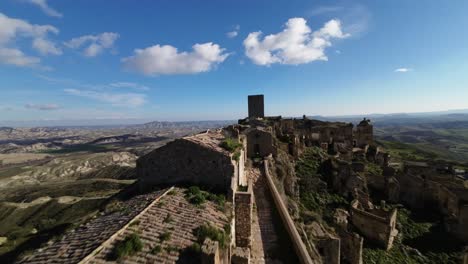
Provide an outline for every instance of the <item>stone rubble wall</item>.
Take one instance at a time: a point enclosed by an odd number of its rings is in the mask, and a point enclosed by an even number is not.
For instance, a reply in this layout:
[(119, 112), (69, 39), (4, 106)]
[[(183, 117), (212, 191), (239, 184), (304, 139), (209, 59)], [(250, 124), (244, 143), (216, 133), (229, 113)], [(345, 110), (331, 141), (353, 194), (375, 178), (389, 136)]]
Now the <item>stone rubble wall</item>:
[(235, 229), (236, 247), (250, 247), (251, 243), (251, 238), (252, 234), (251, 229), (253, 200), (252, 185), (250, 181), (247, 192), (239, 192), (239, 191), (235, 193)]

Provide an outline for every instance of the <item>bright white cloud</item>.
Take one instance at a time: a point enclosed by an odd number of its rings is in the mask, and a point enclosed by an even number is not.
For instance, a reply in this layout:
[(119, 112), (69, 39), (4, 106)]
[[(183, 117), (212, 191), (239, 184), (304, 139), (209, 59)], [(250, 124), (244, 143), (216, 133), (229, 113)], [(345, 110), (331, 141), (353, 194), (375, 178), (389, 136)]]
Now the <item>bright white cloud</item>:
[(62, 53), (61, 49), (57, 47), (55, 43), (48, 39), (49, 33), (58, 34), (59, 30), (51, 25), (39, 25), (31, 24), (24, 20), (11, 18), (1, 13), (0, 14), (0, 63), (9, 64), (19, 66), (37, 66), (40, 62), (40, 58), (26, 55), (17, 47), (15, 45), (16, 40), (20, 38), (28, 38), (32, 39), (32, 48), (42, 55), (61, 55)]
[(252, 60), (256, 65), (269, 65), (275, 63), (286, 64), (290, 64), (294, 65), (307, 63), (318, 60), (328, 60), (324, 50), (332, 45), (331, 39), (341, 39), (351, 36), (342, 32), (340, 20), (334, 19), (329, 21), (320, 29), (314, 32), (307, 26), (305, 18), (291, 18), (285, 25), (284, 30), (276, 34), (268, 35), (261, 39), (262, 32), (251, 32), (244, 41), (245, 52), (246, 56)]
[(169, 45), (157, 45), (142, 49), (136, 49), (133, 56), (122, 59), (125, 68), (142, 73), (146, 75), (177, 74), (192, 74), (210, 71), (214, 66), (224, 61), (230, 55), (224, 52), (225, 50), (218, 45), (211, 42), (202, 44), (196, 44), (192, 46), (193, 51), (189, 52), (179, 52), (177, 48)]
[(130, 93), (114, 93), (98, 91), (90, 90), (68, 89), (63, 90), (68, 94), (87, 98), (111, 104), (115, 106), (124, 106), (137, 107), (142, 105), (146, 103), (146, 94)]
[(229, 38), (235, 38), (237, 36), (240, 29), (240, 25), (236, 25), (234, 28), (234, 30), (226, 33), (226, 36)]
[(83, 55), (87, 57), (94, 57), (102, 53), (106, 49), (110, 49), (114, 47), (114, 42), (121, 36), (117, 33), (111, 32), (106, 32), (96, 35), (87, 35), (71, 39), (71, 40), (64, 43), (64, 45), (72, 49), (80, 49), (84, 46)]
[(414, 70), (410, 68), (398, 68), (394, 70), (395, 72), (404, 73)]
[(49, 16), (53, 17), (57, 17), (59, 18), (63, 17), (63, 14), (62, 14), (49, 6), (47, 2), (47, 0), (24, 0), (39, 7), (43, 12)]
[(40, 110), (56, 110), (62, 108), (59, 105), (55, 104), (27, 104), (26, 103), (25, 108), (29, 109)]

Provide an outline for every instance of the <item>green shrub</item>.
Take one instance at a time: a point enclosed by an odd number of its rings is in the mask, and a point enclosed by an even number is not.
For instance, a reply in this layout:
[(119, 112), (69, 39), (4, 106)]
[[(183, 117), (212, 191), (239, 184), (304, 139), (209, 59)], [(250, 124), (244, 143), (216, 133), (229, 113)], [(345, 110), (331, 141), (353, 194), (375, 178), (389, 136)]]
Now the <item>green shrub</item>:
[(161, 252), (162, 251), (162, 247), (159, 245), (157, 245), (151, 249), (150, 253), (155, 255)]
[(170, 232), (166, 232), (161, 234), (160, 234), (159, 238), (161, 242), (163, 242), (169, 240), (171, 238), (171, 234)]
[(189, 202), (195, 205), (200, 205), (204, 203), (205, 203), (206, 199), (204, 195), (200, 193), (195, 195), (194, 195), (189, 198)]
[(228, 151), (232, 153), (233, 152), (242, 146), (242, 144), (236, 139), (230, 138), (226, 138), (225, 140), (220, 143), (220, 147), (221, 147)]
[(210, 238), (211, 240), (216, 241), (218, 242), (221, 248), (225, 248), (228, 244), (228, 241), (229, 237), (224, 231), (212, 226), (213, 225), (205, 224), (195, 229), (194, 234), (197, 239), (198, 243), (203, 244), (206, 238)]
[(124, 240), (117, 243), (114, 249), (114, 254), (113, 254), (116, 259), (120, 259), (123, 258), (127, 256), (131, 256), (138, 252), (142, 250), (143, 246), (143, 244), (140, 238), (137, 234), (132, 234), (124, 239)]
[(241, 151), (236, 151), (233, 155), (233, 159), (238, 162), (239, 162), (241, 153), (239, 152)]
[(174, 252), (179, 250), (179, 248), (175, 246), (170, 245), (166, 247), (165, 250), (169, 253)]
[(207, 198), (208, 200), (213, 202), (222, 207), (224, 207), (226, 199), (224, 195), (220, 194), (215, 194), (209, 193)]
[(167, 214), (167, 215), (163, 221), (163, 223), (169, 223), (173, 221), (173, 219), (171, 215), (172, 214)]

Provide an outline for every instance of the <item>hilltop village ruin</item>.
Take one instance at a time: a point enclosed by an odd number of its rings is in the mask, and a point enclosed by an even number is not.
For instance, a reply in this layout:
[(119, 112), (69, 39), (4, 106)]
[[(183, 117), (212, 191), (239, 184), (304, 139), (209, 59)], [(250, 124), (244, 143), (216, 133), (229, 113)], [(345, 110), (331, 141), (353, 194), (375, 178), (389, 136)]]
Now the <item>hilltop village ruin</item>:
[[(248, 117), (235, 124), (216, 130), (211, 130), (178, 139), (143, 156), (137, 162), (138, 188), (141, 193), (123, 206), (133, 213), (118, 212), (100, 216), (80, 229), (94, 232), (70, 232), (62, 240), (52, 243), (24, 259), (22, 263), (44, 263), (52, 259), (61, 259), (56, 263), (112, 263), (107, 257), (117, 243), (133, 233), (139, 233), (143, 244), (141, 251), (122, 260), (127, 263), (155, 262), (176, 263), (193, 263), (193, 259), (184, 258), (190, 246), (198, 241), (194, 231), (205, 223), (223, 231), (223, 241), (209, 237), (199, 242), (199, 253), (201, 263), (330, 263), (335, 264), (342, 263), (363, 264), (363, 242), (371, 242), (383, 250), (390, 250), (400, 232), (397, 227), (398, 208), (386, 205), (389, 203), (404, 203), (416, 208), (434, 208), (443, 216), (446, 230), (456, 235), (463, 241), (468, 242), (468, 195), (464, 189), (462, 180), (454, 176), (452, 167), (435, 167), (424, 163), (406, 162), (402, 164), (390, 163), (390, 155), (374, 143), (372, 122), (365, 118), (355, 127), (352, 123), (318, 121), (307, 118), (284, 118), (280, 116), (265, 116), (263, 95), (248, 96)], [(348, 207), (340, 207), (329, 213), (332, 228), (302, 210), (300, 189), (310, 185), (308, 192), (317, 192), (321, 189), (329, 189), (350, 202)], [(295, 173), (295, 164), (311, 148), (317, 149), (317, 163), (325, 179), (311, 179), (306, 186)], [(226, 206), (222, 209), (211, 200), (201, 207), (195, 206), (183, 198), (196, 192), (186, 186), (198, 186), (211, 192), (225, 194)], [(96, 236), (106, 223), (113, 228), (107, 235)], [(380, 168), (382, 174), (368, 174), (369, 166)], [(90, 241), (94, 242), (81, 249), (78, 241)], [(371, 189), (382, 195), (379, 200), (373, 199)], [(169, 229), (173, 235), (162, 239)]]

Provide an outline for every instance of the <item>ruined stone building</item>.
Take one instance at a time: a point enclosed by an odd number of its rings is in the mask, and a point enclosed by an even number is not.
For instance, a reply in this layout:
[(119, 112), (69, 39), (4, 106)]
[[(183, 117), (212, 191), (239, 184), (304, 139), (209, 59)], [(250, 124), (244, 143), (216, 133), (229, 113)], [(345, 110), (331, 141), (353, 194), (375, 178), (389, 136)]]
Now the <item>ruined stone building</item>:
[(401, 170), (383, 166), (383, 179), (372, 178), (373, 186), (384, 192), (388, 200), (397, 203), (404, 203), (415, 209), (434, 210), (444, 216), (446, 230), (452, 233), (464, 241), (468, 241), (468, 195), (461, 179), (450, 169), (450, 166), (443, 166), (440, 164), (431, 164), (424, 162), (405, 161), (402, 165)]
[(220, 146), (222, 141), (226, 139), (225, 133), (221, 130), (207, 131), (199, 134), (178, 139), (168, 144), (153, 151), (137, 160), (137, 172), (139, 179), (139, 183), (142, 189), (159, 185), (188, 184), (205, 186), (211, 189), (226, 192), (231, 188), (231, 182), (237, 170), (236, 166), (232, 159), (232, 154)]
[(373, 207), (367, 207), (362, 205), (358, 200), (354, 200), (351, 204), (351, 221), (356, 228), (367, 238), (379, 244), (387, 250), (391, 249), (394, 240), (398, 233), (396, 228), (397, 216), (397, 209), (393, 209), (389, 211), (382, 208), (378, 209)]

